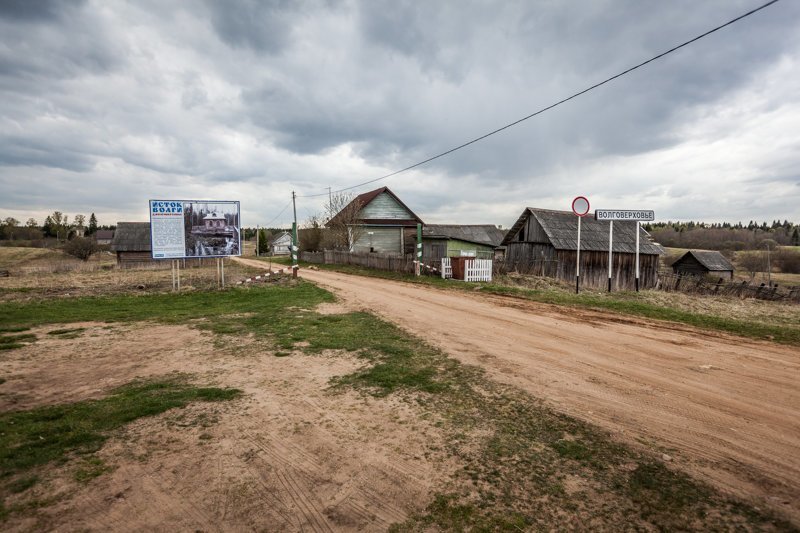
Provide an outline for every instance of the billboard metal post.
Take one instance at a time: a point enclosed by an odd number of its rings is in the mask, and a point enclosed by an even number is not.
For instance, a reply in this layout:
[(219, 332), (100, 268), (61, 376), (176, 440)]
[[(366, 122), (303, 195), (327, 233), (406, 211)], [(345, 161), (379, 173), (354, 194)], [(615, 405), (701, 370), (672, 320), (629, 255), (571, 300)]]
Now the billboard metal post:
[(612, 276), (613, 240), (613, 220), (609, 222), (609, 248), (608, 271), (608, 292), (612, 292)]
[(225, 286), (224, 262), (224, 256), (220, 258), (221, 278), (221, 283), (223, 289)]

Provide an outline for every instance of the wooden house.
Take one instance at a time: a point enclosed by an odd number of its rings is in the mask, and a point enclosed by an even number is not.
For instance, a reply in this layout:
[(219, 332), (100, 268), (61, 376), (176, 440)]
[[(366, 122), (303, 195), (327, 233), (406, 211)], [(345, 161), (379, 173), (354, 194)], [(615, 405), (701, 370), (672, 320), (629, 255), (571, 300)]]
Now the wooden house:
[(114, 230), (104, 230), (100, 229), (102, 230), (97, 230), (93, 236), (95, 241), (98, 245), (111, 245), (114, 235)]
[(451, 225), (434, 224), (424, 226), (422, 234), (423, 244), (423, 261), (434, 263), (445, 257), (453, 257), (464, 256), (488, 259), (494, 259), (495, 250), (500, 246), (505, 235), (504, 231), (493, 225)]
[(269, 246), (270, 254), (278, 256), (285, 255), (290, 255), (291, 253), (292, 238), (290, 233), (286, 231), (269, 240)]
[(672, 264), (673, 272), (682, 275), (686, 275), (703, 276), (710, 275), (730, 280), (733, 278), (734, 267), (726, 257), (718, 251), (696, 250), (689, 250), (682, 256)]
[(329, 227), (341, 222), (341, 218), (355, 206), (360, 208), (352, 226), (356, 226), (353, 233), (356, 237), (350, 251), (355, 252), (371, 252), (393, 254), (401, 254), (412, 253), (414, 248), (414, 238), (417, 224), (423, 224), (422, 220), (412, 211), (386, 186), (375, 190), (364, 193), (358, 196), (336, 215), (325, 224)]
[(118, 266), (125, 268), (157, 263), (152, 259), (151, 250), (151, 234), (149, 222), (119, 222), (115, 231), (113, 239), (111, 243), (111, 250), (116, 253), (117, 261)]
[[(509, 270), (546, 276), (574, 282), (576, 273), (577, 237), (578, 216), (571, 212), (530, 208), (525, 209), (516, 222), (507, 233), (502, 242), (506, 247), (505, 265)], [(595, 220), (590, 217), (583, 217), (581, 224), (581, 285), (604, 287), (608, 282), (609, 222)], [(618, 289), (632, 289), (635, 285), (635, 244), (637, 223), (633, 222), (614, 222), (613, 240), (612, 285)], [(652, 240), (649, 234), (640, 226), (640, 288), (654, 287), (657, 283), (660, 258), (665, 252), (663, 248)]]

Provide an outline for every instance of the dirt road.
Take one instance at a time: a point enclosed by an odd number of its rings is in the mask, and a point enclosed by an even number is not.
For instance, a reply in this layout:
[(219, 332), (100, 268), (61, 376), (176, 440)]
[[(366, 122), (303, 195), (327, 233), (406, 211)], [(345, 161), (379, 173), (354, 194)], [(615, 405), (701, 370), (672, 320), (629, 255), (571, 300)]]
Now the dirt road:
[(651, 449), (665, 460), (722, 489), (800, 518), (800, 349), (601, 313), (554, 307), (515, 299), (441, 290), (385, 280), (303, 269), (300, 275), (334, 291), (349, 307), (372, 311), (436, 345), (460, 361), (484, 367), (492, 377), (520, 387), (549, 402), (556, 409), (605, 428), (623, 440)]

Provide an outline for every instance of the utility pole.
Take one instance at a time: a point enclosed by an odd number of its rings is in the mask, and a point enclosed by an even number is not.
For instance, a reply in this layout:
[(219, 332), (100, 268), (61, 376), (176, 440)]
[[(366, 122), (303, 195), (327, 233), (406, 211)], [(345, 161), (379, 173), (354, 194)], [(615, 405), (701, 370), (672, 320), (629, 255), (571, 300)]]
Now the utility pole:
[(294, 221), (292, 227), (292, 248), (291, 252), (292, 262), (292, 274), (293, 278), (297, 278), (298, 262), (298, 251), (299, 249), (298, 244), (297, 227), (296, 204), (296, 196), (295, 191), (292, 191), (292, 198)]
[(770, 254), (770, 250), (769, 243), (765, 241), (765, 245), (767, 250), (767, 266), (768, 282), (768, 286), (771, 287), (771, 269)]

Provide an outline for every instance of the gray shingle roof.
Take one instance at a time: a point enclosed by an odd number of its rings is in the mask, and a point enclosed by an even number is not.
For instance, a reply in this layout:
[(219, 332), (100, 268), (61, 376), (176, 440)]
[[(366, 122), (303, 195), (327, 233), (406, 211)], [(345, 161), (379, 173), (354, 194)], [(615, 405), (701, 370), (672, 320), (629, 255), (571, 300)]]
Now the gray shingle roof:
[(423, 227), (423, 238), (440, 238), (453, 239), (495, 247), (500, 246), (506, 231), (499, 229), (493, 225), (443, 225), (431, 224)]
[(691, 255), (706, 268), (710, 271), (733, 271), (734, 267), (723, 254), (718, 251), (696, 250), (689, 250), (673, 264), (678, 264), (685, 258), (690, 255)]
[[(510, 243), (529, 216), (535, 217), (544, 230), (550, 242), (558, 250), (577, 250), (577, 234), (578, 218), (573, 212), (541, 209), (528, 207), (522, 214), (503, 239), (503, 244)], [(581, 220), (581, 251), (608, 251), (609, 245), (609, 223), (605, 221), (597, 221), (593, 217), (587, 216)], [(613, 252), (618, 253), (636, 253), (636, 223), (625, 221), (615, 223), (613, 230)], [(640, 254), (663, 255), (665, 251), (661, 246), (653, 241), (649, 234), (640, 225)]]
[(111, 245), (112, 251), (131, 252), (138, 252), (151, 251), (151, 243), (150, 222), (118, 222)]

